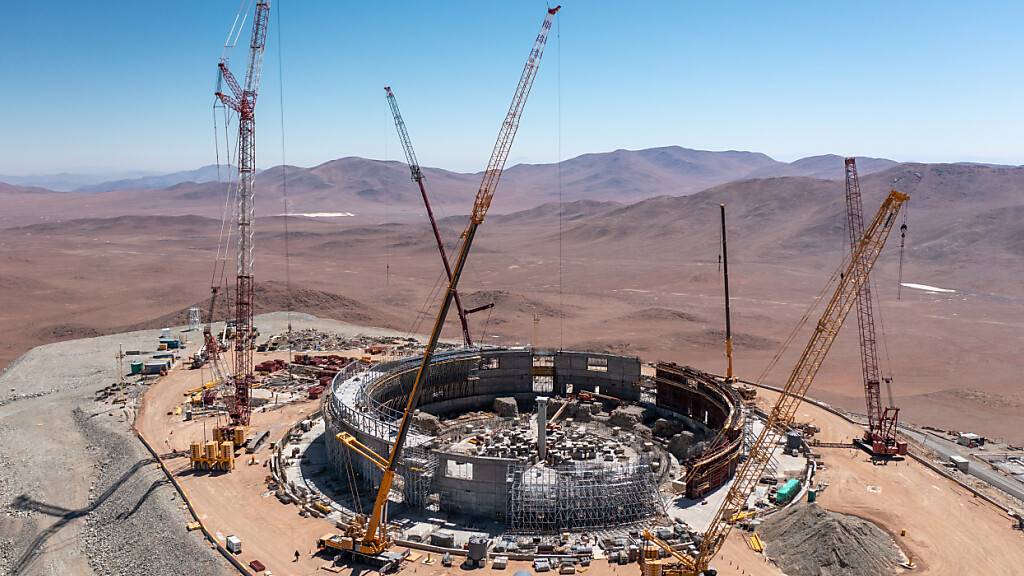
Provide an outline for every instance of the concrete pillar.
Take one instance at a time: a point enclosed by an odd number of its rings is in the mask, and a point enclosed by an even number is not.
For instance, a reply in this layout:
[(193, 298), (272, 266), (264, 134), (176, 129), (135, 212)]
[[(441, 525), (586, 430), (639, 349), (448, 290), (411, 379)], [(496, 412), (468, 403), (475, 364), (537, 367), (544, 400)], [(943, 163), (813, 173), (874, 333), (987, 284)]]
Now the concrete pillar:
[(546, 435), (547, 413), (547, 407), (548, 397), (539, 396), (536, 398), (537, 406), (537, 426), (538, 448), (538, 453), (540, 460), (546, 460)]

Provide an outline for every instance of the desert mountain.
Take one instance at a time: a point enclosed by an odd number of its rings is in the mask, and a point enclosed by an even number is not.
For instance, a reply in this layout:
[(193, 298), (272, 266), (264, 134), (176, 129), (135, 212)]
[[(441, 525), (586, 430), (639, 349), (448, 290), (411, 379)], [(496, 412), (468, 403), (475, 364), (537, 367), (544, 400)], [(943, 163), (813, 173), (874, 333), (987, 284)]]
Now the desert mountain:
[[(582, 155), (557, 164), (522, 164), (508, 168), (502, 178), (501, 193), (495, 199), (491, 213), (500, 214), (558, 201), (634, 202), (661, 195), (687, 195), (721, 184), (757, 177), (780, 176), (807, 176), (819, 178), (841, 178), (843, 160), (837, 156), (813, 157), (786, 164), (759, 153), (736, 151), (704, 151), (672, 146), (632, 151), (626, 150)], [(407, 220), (421, 217), (422, 208), (417, 187), (410, 181), (408, 167), (401, 162), (345, 157), (312, 167), (276, 166), (257, 175), (257, 212), (261, 217), (284, 213), (282, 198), (287, 187), (290, 213), (353, 213), (371, 220)], [(220, 218), (229, 184), (215, 181), (215, 167), (207, 166), (195, 171), (105, 183), (85, 188), (93, 194), (36, 199), (35, 212), (58, 221), (83, 215), (108, 216), (127, 213), (152, 214), (194, 214)], [(432, 202), (440, 215), (467, 212), (482, 176), (424, 167)], [(17, 207), (0, 216), (0, 227), (21, 225), (26, 212)], [(865, 159), (862, 174), (893, 164), (889, 160)], [(222, 178), (227, 176), (228, 168), (221, 167)]]
[[(791, 163), (785, 164), (779, 163), (759, 169), (747, 175), (747, 178), (761, 178), (787, 176), (803, 176), (831, 180), (844, 179), (844, 157), (833, 154), (827, 154), (799, 159)], [(890, 168), (898, 164), (894, 161), (882, 158), (856, 157), (858, 173), (861, 177)]]
[(161, 189), (187, 182), (199, 183), (212, 182), (229, 178), (237, 168), (229, 165), (207, 165), (197, 169), (157, 175), (147, 175), (142, 177), (113, 180), (78, 187), (73, 190), (79, 192), (107, 192), (123, 190), (136, 190)]

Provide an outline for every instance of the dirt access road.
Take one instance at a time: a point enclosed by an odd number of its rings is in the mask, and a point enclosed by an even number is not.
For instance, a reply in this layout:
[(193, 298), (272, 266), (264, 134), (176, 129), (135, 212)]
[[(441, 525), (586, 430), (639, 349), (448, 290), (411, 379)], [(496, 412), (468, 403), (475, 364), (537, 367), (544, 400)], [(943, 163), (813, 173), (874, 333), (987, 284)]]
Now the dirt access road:
[[(278, 399), (281, 404), (269, 410), (257, 409), (252, 413), (249, 435), (269, 430), (271, 439), (254, 455), (257, 462), (250, 465), (250, 455), (240, 453), (236, 461), (236, 470), (227, 474), (193, 474), (186, 456), (165, 461), (196, 509), (200, 519), (222, 544), (227, 535), (237, 535), (243, 542), (243, 552), (238, 558), (245, 564), (258, 559), (276, 576), (300, 576), (325, 573), (319, 568), (327, 563), (325, 559), (313, 556), (316, 538), (335, 530), (333, 524), (326, 520), (300, 517), (296, 506), (281, 504), (267, 488), (269, 445), (281, 439), (293, 425), (319, 409), (319, 401), (310, 401), (302, 393), (291, 397), (282, 393)], [(210, 438), (214, 427), (225, 424), (213, 418), (200, 418), (187, 422), (174, 411), (186, 401), (185, 391), (199, 386), (210, 376), (209, 371), (177, 367), (149, 389), (142, 400), (135, 427), (159, 451), (187, 450), (191, 442)], [(395, 331), (357, 326), (332, 320), (324, 320), (305, 315), (292, 315), (296, 328), (315, 328), (354, 337), (358, 335), (401, 336)], [(281, 333), (287, 327), (287, 314), (268, 314), (257, 317), (256, 324), (263, 335)], [(254, 353), (255, 363), (270, 359), (288, 357), (286, 352)], [(352, 356), (363, 356), (362, 350), (317, 351), (316, 354), (337, 353)], [(293, 562), (295, 551), (301, 552), (299, 562)]]
[[(974, 496), (955, 483), (911, 459), (884, 465), (873, 465), (865, 452), (859, 450), (821, 448), (823, 468), (817, 473), (816, 482), (830, 485), (819, 495), (818, 503), (827, 509), (868, 519), (889, 532), (906, 554), (911, 555), (918, 567), (914, 574), (1007, 574), (1024, 565), (1024, 533), (1011, 529), (1010, 521), (1003, 511)], [(847, 442), (863, 434), (860, 428), (813, 404), (804, 402), (798, 410), (796, 421), (814, 423), (822, 429), (815, 437), (824, 442)], [(758, 389), (759, 399), (765, 406), (777, 398), (777, 393)]]
[[(942, 574), (1005, 573), (1007, 567), (1024, 565), (1024, 536), (1010, 529), (1009, 521), (1000, 510), (972, 496), (952, 482), (911, 460), (875, 467), (863, 452), (841, 449), (822, 449), (824, 466), (816, 480), (830, 484), (818, 500), (824, 508), (869, 519), (888, 531), (918, 565), (917, 574)], [(326, 561), (311, 556), (313, 542), (318, 536), (333, 529), (329, 522), (298, 517), (295, 507), (282, 505), (266, 490), (265, 450), (257, 455), (261, 464), (250, 466), (243, 457), (234, 473), (216, 476), (192, 475), (184, 458), (171, 461), (172, 468), (185, 487), (203, 519), (216, 534), (236, 534), (243, 539), (243, 562), (258, 558), (277, 575), (314, 575)], [(175, 371), (148, 392), (137, 424), (154, 444), (180, 449), (202, 434), (202, 422), (183, 423), (179, 416), (166, 415), (184, 400), (183, 391), (200, 383), (194, 371)], [(735, 531), (714, 564), (722, 575), (775, 576), (781, 572), (745, 546), (742, 532)], [(806, 403), (798, 410), (797, 421), (813, 422), (823, 429), (818, 436), (822, 441), (847, 441), (860, 433), (859, 428), (812, 404)], [(299, 402), (271, 412), (256, 412), (253, 416), (253, 430), (269, 429), (276, 440), (293, 423), (316, 409), (315, 403)], [(596, 574), (635, 574), (635, 566), (614, 567), (598, 561), (591, 569)], [(429, 574), (459, 571), (436, 566), (408, 565), (406, 573)], [(774, 402), (775, 394), (759, 390), (762, 402)], [(294, 551), (300, 550), (300, 562), (292, 562)]]

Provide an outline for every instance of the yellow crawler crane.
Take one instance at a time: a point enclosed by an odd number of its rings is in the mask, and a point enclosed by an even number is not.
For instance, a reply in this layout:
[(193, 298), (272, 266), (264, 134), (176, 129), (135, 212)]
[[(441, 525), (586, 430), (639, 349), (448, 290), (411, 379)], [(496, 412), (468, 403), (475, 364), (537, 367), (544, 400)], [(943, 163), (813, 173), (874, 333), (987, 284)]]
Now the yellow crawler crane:
[[(847, 315), (856, 303), (861, 286), (865, 283), (889, 235), (901, 207), (910, 197), (893, 189), (883, 202), (874, 219), (867, 228), (838, 282), (837, 287), (815, 327), (814, 332), (787, 381), (782, 394), (770, 412), (764, 427), (751, 449), (748, 457), (739, 467), (725, 500), (700, 542), (697, 555), (693, 556), (673, 550), (671, 554), (675, 561), (667, 565), (663, 560), (649, 561), (644, 553), (639, 556), (643, 576), (714, 576), (718, 573), (709, 565), (723, 545), (733, 525), (729, 520), (740, 516), (745, 510), (746, 502), (767, 466), (776, 443), (792, 423), (797, 410), (837, 335)], [(663, 548), (668, 545), (655, 540), (650, 540)]]
[(422, 361), (407, 397), (406, 404), (389, 456), (385, 458), (346, 433), (339, 434), (337, 440), (350, 449), (367, 458), (383, 472), (372, 511), (368, 518), (360, 514), (352, 520), (341, 535), (327, 534), (318, 540), (318, 548), (336, 551), (351, 555), (358, 560), (387, 569), (396, 565), (400, 559), (387, 552), (393, 542), (387, 531), (385, 509), (405, 442), (431, 360), (452, 303), (478, 227), (483, 223), (504, 168), (513, 141), (519, 126), (520, 118), (537, 73), (554, 17), (561, 7), (557, 6), (546, 10), (545, 17), (523, 70), (512, 101), (500, 130), (473, 206), (470, 222), (462, 235), (462, 243), (451, 273), (443, 301), (424, 352)]

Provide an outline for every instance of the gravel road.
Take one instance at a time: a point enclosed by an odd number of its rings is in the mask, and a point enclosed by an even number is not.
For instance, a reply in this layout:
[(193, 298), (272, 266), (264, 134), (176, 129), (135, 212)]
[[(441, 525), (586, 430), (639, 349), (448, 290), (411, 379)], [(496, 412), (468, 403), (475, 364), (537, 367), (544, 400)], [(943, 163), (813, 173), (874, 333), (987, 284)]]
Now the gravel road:
[[(34, 348), (0, 374), (0, 574), (16, 576), (39, 575), (124, 575), (237, 574), (221, 556), (204, 542), (200, 532), (188, 533), (184, 527), (190, 519), (180, 498), (131, 429), (134, 407), (95, 402), (95, 393), (117, 381), (116, 353), (120, 344), (126, 350), (154, 350), (160, 330), (148, 330), (58, 343)], [(303, 314), (274, 313), (257, 316), (255, 323), (264, 337), (287, 330), (289, 320), (295, 328), (314, 328), (351, 334), (403, 336), (396, 331), (363, 327)]]
[(115, 356), (119, 343), (127, 349), (154, 349), (160, 331), (144, 331), (40, 346), (21, 357), (0, 376), (0, 575), (130, 575), (231, 574), (236, 572), (196, 534), (186, 532), (187, 515), (177, 494), (130, 429), (133, 411), (94, 401), (94, 392), (117, 381)]

